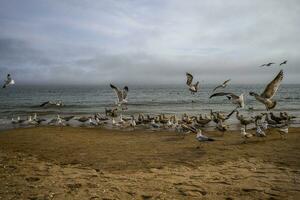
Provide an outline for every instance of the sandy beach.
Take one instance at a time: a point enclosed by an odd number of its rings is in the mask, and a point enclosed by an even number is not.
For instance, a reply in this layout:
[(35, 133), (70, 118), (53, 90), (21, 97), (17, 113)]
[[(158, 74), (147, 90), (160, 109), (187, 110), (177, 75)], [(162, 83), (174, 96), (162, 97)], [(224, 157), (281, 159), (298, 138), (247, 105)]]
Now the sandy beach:
[(0, 132), (0, 199), (126, 199), (300, 199), (300, 144), (299, 128), (291, 128), (287, 140), (282, 140), (277, 132), (269, 132), (268, 138), (253, 138), (243, 145), (238, 132), (228, 132), (222, 137), (219, 132), (209, 132), (208, 134), (218, 140), (211, 143), (200, 143), (195, 139), (195, 135), (190, 135), (183, 137), (173, 132), (159, 132), (135, 131), (129, 132), (113, 130), (63, 127), (42, 127), (11, 130)]

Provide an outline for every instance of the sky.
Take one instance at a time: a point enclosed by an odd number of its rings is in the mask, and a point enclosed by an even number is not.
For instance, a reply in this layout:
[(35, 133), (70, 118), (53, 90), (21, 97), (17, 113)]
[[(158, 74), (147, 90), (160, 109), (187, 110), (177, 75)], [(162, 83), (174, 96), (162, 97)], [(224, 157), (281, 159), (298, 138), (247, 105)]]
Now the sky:
[[(11, 73), (16, 82), (20, 84), (107, 84), (111, 82), (121, 84), (181, 84), (185, 82), (185, 72), (190, 72), (201, 84), (210, 83), (219, 83), (231, 77), (233, 84), (268, 83), (283, 67), (285, 75), (283, 83), (300, 83), (300, 1), (292, 0), (184, 0), (83, 0), (0, 0), (0, 75), (5, 79), (7, 73)], [(268, 68), (259, 68), (261, 64), (275, 61), (276, 65)], [(288, 59), (287, 65), (281, 67), (277, 64)]]

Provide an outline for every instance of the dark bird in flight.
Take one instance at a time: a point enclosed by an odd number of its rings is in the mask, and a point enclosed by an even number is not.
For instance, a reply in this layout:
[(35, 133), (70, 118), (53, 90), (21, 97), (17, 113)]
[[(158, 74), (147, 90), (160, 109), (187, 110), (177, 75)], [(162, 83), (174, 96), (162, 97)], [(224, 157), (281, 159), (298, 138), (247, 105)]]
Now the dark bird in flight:
[(267, 63), (260, 66), (260, 67), (264, 67), (264, 66), (268, 67), (276, 63), (271, 62), (269, 63)]
[(275, 95), (280, 85), (283, 78), (283, 70), (280, 70), (280, 71), (277, 75), (266, 87), (263, 93), (261, 94), (260, 95), (254, 92), (250, 92), (249, 95), (254, 96), (256, 100), (264, 104), (265, 105), (267, 110), (274, 109), (277, 103), (274, 99), (273, 101), (272, 99)]
[(287, 60), (283, 61), (281, 64), (280, 62), (280, 66), (286, 64), (287, 64)]

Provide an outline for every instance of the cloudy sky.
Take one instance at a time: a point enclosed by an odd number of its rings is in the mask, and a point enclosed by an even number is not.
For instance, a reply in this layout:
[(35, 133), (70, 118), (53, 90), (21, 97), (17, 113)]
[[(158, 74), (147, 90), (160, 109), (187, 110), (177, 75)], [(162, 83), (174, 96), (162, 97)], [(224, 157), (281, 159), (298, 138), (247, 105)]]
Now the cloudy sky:
[(264, 83), (272, 78), (281, 68), (277, 65), (270, 68), (261, 69), (257, 66), (270, 61), (278, 63), (287, 59), (289, 64), (285, 66), (285, 83), (300, 83), (300, 1), (296, 0), (225, 0), (147, 0), (125, 0), (119, 1), (113, 0), (0, 0), (0, 75), (5, 77), (10, 72), (19, 83), (32, 84), (105, 84), (109, 82), (136, 84), (180, 84), (185, 78), (185, 71), (192, 72), (196, 78), (205, 83), (213, 83), (222, 81), (228, 78), (232, 78), (233, 83)]

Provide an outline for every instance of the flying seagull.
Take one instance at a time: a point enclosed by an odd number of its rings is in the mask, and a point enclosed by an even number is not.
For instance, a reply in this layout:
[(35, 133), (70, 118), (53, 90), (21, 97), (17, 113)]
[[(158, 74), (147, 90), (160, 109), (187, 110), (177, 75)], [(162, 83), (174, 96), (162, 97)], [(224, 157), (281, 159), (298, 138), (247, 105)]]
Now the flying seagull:
[(272, 100), (280, 85), (283, 78), (283, 70), (280, 70), (280, 71), (277, 75), (266, 87), (263, 93), (260, 95), (254, 92), (250, 92), (249, 95), (254, 96), (256, 100), (264, 104), (265, 105), (267, 110), (274, 109), (277, 103), (275, 100)]
[(242, 94), (239, 96), (236, 95), (232, 93), (219, 92), (221, 93), (216, 93), (212, 94), (209, 98), (211, 98), (217, 96), (225, 96), (234, 104), (238, 104), (239, 107), (244, 108), (244, 94)]
[(260, 67), (264, 67), (264, 66), (268, 67), (272, 65), (272, 64), (276, 64), (272, 62), (268, 63), (267, 63), (260, 66)]
[(231, 79), (229, 79), (225, 81), (220, 85), (219, 85), (215, 88), (214, 88), (213, 92), (218, 89), (221, 88), (225, 88), (226, 87), (228, 83)]
[(110, 83), (110, 87), (115, 91), (117, 96), (117, 100), (116, 104), (119, 106), (123, 104), (123, 103), (127, 103), (127, 94), (129, 90), (127, 86), (124, 87), (123, 90), (122, 90), (111, 84)]
[(7, 78), (4, 82), (4, 84), (2, 88), (5, 88), (10, 85), (14, 85), (15, 83), (16, 82), (12, 79), (10, 73), (9, 75), (8, 73)]
[(195, 84), (191, 83), (193, 82), (193, 75), (189, 73), (186, 73), (187, 80), (186, 83), (189, 88), (189, 89), (191, 92), (193, 94), (197, 92), (199, 87), (199, 82), (198, 80)]
[(280, 66), (286, 64), (287, 64), (287, 60), (283, 61), (281, 64), (280, 62)]

